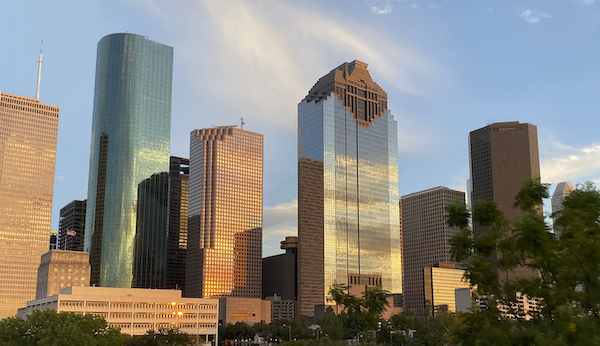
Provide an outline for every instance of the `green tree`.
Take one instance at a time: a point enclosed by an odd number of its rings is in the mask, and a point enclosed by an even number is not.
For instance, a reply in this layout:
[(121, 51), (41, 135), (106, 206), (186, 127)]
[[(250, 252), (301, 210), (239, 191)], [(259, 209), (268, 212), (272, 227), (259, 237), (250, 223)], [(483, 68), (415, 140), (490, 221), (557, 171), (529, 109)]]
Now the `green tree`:
[(145, 335), (132, 337), (123, 344), (126, 346), (147, 346), (170, 345), (180, 346), (189, 345), (194, 345), (196, 341), (187, 334), (182, 332), (177, 329), (169, 328), (161, 328), (156, 332), (153, 330), (149, 330)]
[(0, 345), (21, 346), (37, 345), (42, 346), (64, 345), (75, 346), (104, 346), (121, 345), (126, 337), (121, 334), (118, 328), (111, 328), (102, 317), (87, 315), (81, 315), (65, 312), (57, 313), (51, 310), (43, 311), (35, 311), (24, 320), (16, 317), (9, 317), (0, 321)]
[[(581, 345), (600, 344), (600, 245), (600, 194), (592, 183), (587, 183), (573, 193), (564, 201), (564, 210), (556, 214), (555, 234), (546, 222), (542, 213), (542, 201), (549, 196), (548, 185), (540, 183), (539, 178), (524, 182), (521, 192), (516, 197), (514, 206), (523, 210), (524, 216), (508, 222), (493, 202), (477, 201), (473, 213), (473, 222), (479, 227), (485, 227), (486, 231), (476, 236), (468, 226), (468, 210), (458, 203), (449, 208), (449, 223), (462, 229), (451, 241), (453, 258), (466, 266), (466, 276), (476, 288), (476, 295), (486, 300), (486, 308), (465, 317), (462, 323), (450, 330), (455, 342), (466, 345)], [(535, 312), (526, 313), (518, 303), (517, 292), (539, 300), (539, 309)], [(511, 275), (527, 269), (531, 275)], [(503, 314), (499, 306), (508, 310)]]

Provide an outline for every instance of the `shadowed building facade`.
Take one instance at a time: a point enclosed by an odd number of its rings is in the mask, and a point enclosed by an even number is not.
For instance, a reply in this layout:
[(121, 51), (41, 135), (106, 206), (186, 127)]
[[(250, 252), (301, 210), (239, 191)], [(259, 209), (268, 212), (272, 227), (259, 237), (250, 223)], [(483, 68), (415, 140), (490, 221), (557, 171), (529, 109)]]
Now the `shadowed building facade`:
[(465, 193), (441, 186), (403, 196), (401, 200), (402, 214), (402, 245), (404, 270), (403, 275), (403, 295), (405, 311), (414, 310), (420, 317), (424, 314), (426, 306), (432, 304), (426, 304), (426, 294), (424, 278), (424, 268), (434, 266), (442, 262), (451, 263), (450, 245), (449, 240), (460, 230), (455, 227), (450, 227), (447, 222), (448, 218), (447, 208), (456, 201), (465, 205)]
[(58, 236), (58, 247), (61, 250), (76, 251), (83, 251), (83, 247), (85, 228), (86, 200), (81, 201), (79, 200), (74, 200), (60, 210), (60, 216)]
[(177, 289), (181, 289), (185, 296), (185, 279), (188, 223), (189, 187), (189, 159), (171, 156), (170, 160), (169, 183), (169, 212), (168, 221), (166, 275), (166, 288)]
[[(471, 198), (470, 197), (472, 207), (476, 208), (479, 200), (494, 202), (507, 220), (511, 221), (524, 215), (523, 211), (514, 206), (515, 198), (526, 180), (540, 176), (537, 130), (537, 126), (527, 123), (509, 122), (495, 123), (471, 132), (469, 138)], [(521, 266), (507, 273), (500, 274), (508, 279), (523, 277), (529, 277), (538, 275), (525, 266)], [(476, 235), (486, 232), (486, 228), (474, 223), (473, 228)]]
[(190, 297), (210, 298), (221, 297), (261, 298), (262, 254), (262, 209), (263, 139), (262, 135), (228, 126), (224, 126), (192, 131), (190, 141), (189, 194), (189, 214), (186, 278), (186, 295)]
[(40, 263), (40, 258), (49, 248), (53, 190), (59, 110), (59, 107), (43, 104), (37, 99), (4, 93), (0, 93), (0, 237), (2, 241), (0, 249), (0, 319), (16, 315), (19, 308), (25, 306), (28, 300), (34, 299), (36, 294), (37, 269)]
[[(132, 286), (134, 264), (136, 235), (141, 229), (140, 221), (145, 221), (148, 226), (153, 215), (158, 218), (152, 227), (159, 227), (158, 223), (166, 223), (166, 207), (152, 191), (153, 185), (164, 185), (169, 165), (173, 49), (139, 35), (124, 33), (107, 35), (98, 42), (90, 162), (84, 250), (90, 253), (91, 273), (91, 283), (101, 286), (127, 288)], [(144, 230), (144, 232), (154, 232), (157, 230)], [(140, 204), (140, 197), (145, 199)]]
[(298, 171), (298, 310), (300, 315), (313, 316), (315, 306), (324, 305), (329, 288), (335, 283), (351, 285), (351, 291), (362, 291), (364, 286), (379, 286), (393, 293), (401, 293), (401, 267), (398, 193), (397, 124), (387, 106), (387, 95), (372, 79), (365, 63), (356, 60), (337, 67), (318, 81), (298, 107), (299, 152)]
[[(500, 211), (504, 213), (507, 220), (511, 220), (517, 217), (523, 216), (522, 211), (514, 206), (516, 196), (521, 189), (524, 182), (529, 179), (540, 175), (537, 130), (536, 126), (528, 123), (510, 122), (495, 123), (471, 132), (469, 136), (469, 143), (471, 183), (472, 190), (471, 203), (476, 207), (478, 200), (484, 200), (496, 203)], [(475, 224), (475, 233), (480, 232)]]

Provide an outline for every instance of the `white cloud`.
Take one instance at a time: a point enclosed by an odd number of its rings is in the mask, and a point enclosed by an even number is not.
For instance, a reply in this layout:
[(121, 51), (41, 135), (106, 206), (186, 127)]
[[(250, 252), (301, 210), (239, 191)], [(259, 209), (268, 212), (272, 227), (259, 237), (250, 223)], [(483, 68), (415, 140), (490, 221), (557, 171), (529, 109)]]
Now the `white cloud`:
[(55, 178), (57, 180), (64, 180), (64, 174), (61, 172), (57, 172)]
[(379, 4), (376, 5), (372, 5), (371, 8), (371, 12), (378, 15), (383, 15), (391, 13), (393, 8), (391, 1), (392, 0), (384, 0), (377, 3)]
[(263, 257), (273, 255), (281, 252), (279, 245), (287, 236), (297, 236), (297, 200), (293, 200), (293, 201), (269, 207), (265, 206), (263, 209)]
[(536, 24), (545, 19), (551, 18), (550, 14), (541, 12), (541, 11), (534, 9), (527, 9), (520, 13), (520, 17), (521, 17), (527, 22), (531, 24)]
[(556, 156), (541, 161), (541, 169), (542, 181), (546, 182), (555, 183), (563, 181), (573, 181), (581, 179), (600, 179), (600, 144), (596, 143), (582, 148), (576, 148), (570, 147), (558, 142), (555, 147), (559, 149)]
[(412, 3), (411, 5), (412, 9), (416, 10), (417, 9), (421, 6), (417, 3)]
[(582, 0), (582, 2), (586, 5), (591, 5), (595, 3), (595, 0)]

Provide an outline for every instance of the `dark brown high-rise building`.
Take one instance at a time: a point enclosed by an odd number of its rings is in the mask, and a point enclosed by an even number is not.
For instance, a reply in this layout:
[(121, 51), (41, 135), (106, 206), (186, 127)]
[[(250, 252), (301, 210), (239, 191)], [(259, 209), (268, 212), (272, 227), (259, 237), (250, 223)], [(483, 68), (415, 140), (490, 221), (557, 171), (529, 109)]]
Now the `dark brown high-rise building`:
[(86, 200), (81, 201), (79, 200), (74, 200), (60, 210), (60, 216), (58, 238), (58, 247), (61, 250), (76, 251), (83, 251), (85, 227), (86, 207)]
[[(540, 176), (540, 171), (537, 132), (537, 127), (531, 124), (515, 122), (506, 122), (502, 123), (495, 123), (471, 132), (469, 138), (470, 163), (471, 167), (471, 207), (476, 208), (479, 200), (484, 200), (496, 203), (499, 211), (503, 213), (507, 220), (513, 220), (524, 215), (520, 209), (514, 206), (515, 198), (526, 180)], [(501, 277), (510, 280), (518, 278), (537, 276), (536, 273), (524, 266), (521, 266), (512, 271), (499, 273)], [(486, 228), (473, 223), (474, 231), (476, 235), (486, 232)]]
[(190, 142), (189, 214), (186, 278), (186, 296), (191, 297), (211, 298), (224, 297), (261, 298), (262, 256), (262, 195), (263, 161), (263, 135), (239, 129), (232, 126), (224, 126), (191, 131)]
[[(533, 177), (540, 177), (540, 170), (538, 148), (537, 127), (531, 124), (515, 122), (505, 122), (503, 123), (495, 123), (471, 132), (469, 137), (471, 186), (472, 190), (471, 201), (472, 206), (476, 207), (478, 200), (484, 200), (496, 203), (500, 211), (505, 215), (506, 219), (510, 220), (523, 215), (520, 209), (514, 207), (515, 197), (521, 189), (523, 182)], [(485, 230), (474, 225), (476, 234)]]
[(449, 226), (447, 222), (448, 215), (447, 208), (456, 201), (462, 204), (466, 203), (464, 192), (453, 190), (442, 186), (403, 196), (401, 200), (402, 212), (402, 221), (403, 279), (403, 297), (405, 310), (414, 310), (419, 315), (423, 315), (426, 307), (424, 273), (424, 268), (437, 265), (441, 262), (451, 262), (450, 246), (449, 241), (452, 236), (458, 232), (457, 228)]

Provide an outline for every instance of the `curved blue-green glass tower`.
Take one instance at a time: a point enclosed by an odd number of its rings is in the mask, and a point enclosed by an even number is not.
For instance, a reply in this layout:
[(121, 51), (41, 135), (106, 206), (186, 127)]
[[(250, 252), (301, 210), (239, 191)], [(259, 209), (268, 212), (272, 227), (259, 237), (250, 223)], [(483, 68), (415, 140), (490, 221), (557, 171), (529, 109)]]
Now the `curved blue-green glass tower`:
[[(98, 42), (94, 100), (86, 225), (84, 249), (89, 253), (92, 266), (91, 284), (108, 287), (131, 287), (135, 255), (136, 231), (140, 232), (138, 222), (163, 213), (160, 207), (156, 211), (139, 207), (140, 186), (158, 173), (169, 172), (173, 48), (134, 34), (120, 33), (106, 36)], [(157, 222), (166, 222), (166, 218), (160, 217)], [(149, 215), (137, 215), (141, 212)]]

